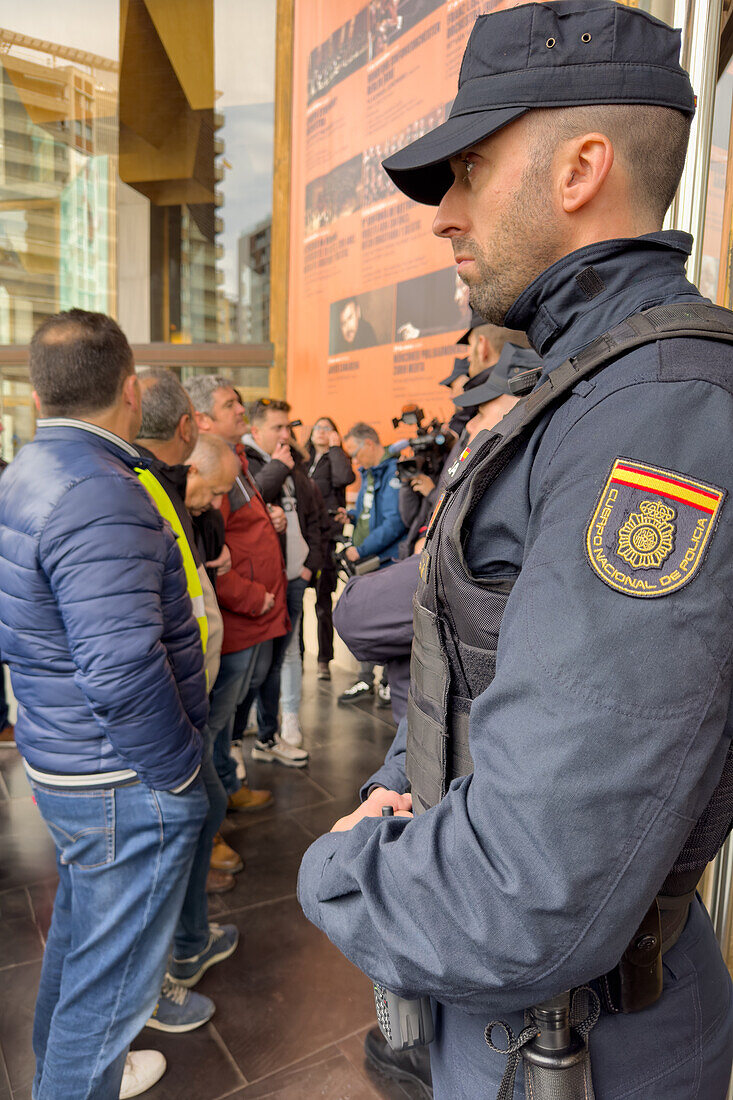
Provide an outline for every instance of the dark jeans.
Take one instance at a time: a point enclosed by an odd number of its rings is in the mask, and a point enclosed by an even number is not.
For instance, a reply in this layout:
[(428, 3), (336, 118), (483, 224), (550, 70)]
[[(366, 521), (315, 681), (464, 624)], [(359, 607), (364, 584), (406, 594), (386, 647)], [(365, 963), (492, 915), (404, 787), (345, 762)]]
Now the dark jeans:
[(334, 564), (330, 559), (324, 566), (316, 582), (316, 608), (318, 639), (318, 663), (327, 663), (332, 661), (334, 656), (333, 641), (333, 612), (332, 599), (337, 583), (337, 572)]
[(152, 790), (140, 782), (112, 789), (78, 790), (56, 789), (31, 783), (36, 802), (56, 844), (59, 881), (37, 995), (33, 1035), (36, 1069), (33, 1100), (67, 1100), (84, 1097), (93, 1100), (117, 1100), (127, 1049), (151, 1015), (157, 1001), (196, 846), (209, 805), (203, 785), (197, 781), (181, 795)]
[(242, 785), (236, 774), (236, 765), (230, 754), (233, 728), (238, 704), (248, 689), (260, 646), (254, 646), (247, 649), (228, 654), (222, 655), (219, 673), (211, 694), (208, 727), (211, 740), (214, 767), (227, 795), (235, 793)]
[[(282, 664), (293, 631), (271, 641), (271, 654), (261, 651), (269, 644), (264, 642), (252, 673), (249, 690), (238, 708), (234, 722), (234, 730), (241, 735), (246, 726), (252, 703), (257, 699), (258, 740), (265, 743), (273, 740), (279, 729), (279, 711)], [(302, 613), (303, 599), (307, 584), (302, 578), (296, 578), (287, 584), (286, 599), (289, 620), (297, 626), (299, 618)]]
[(227, 804), (227, 793), (213, 763), (211, 737), (207, 729), (205, 733), (206, 742), (200, 775), (209, 803), (209, 809), (195, 851), (182, 908), (173, 943), (173, 955), (179, 959), (189, 958), (201, 952), (207, 944), (209, 935), (208, 906), (206, 891), (206, 881), (209, 870), (214, 837), (219, 830), (226, 814)]
[(0, 663), (0, 730), (4, 729), (8, 724), (9, 720), (9, 712), (6, 697), (4, 675), (5, 671), (4, 666)]

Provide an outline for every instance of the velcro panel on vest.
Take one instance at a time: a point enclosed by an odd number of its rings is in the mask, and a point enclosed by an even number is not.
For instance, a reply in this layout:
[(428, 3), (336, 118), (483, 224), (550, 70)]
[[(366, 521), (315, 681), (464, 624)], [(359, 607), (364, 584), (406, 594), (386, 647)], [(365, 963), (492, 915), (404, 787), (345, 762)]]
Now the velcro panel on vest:
[(414, 604), (414, 630), (416, 643), (413, 647), (411, 661), (411, 683), (408, 706), (407, 774), (414, 792), (418, 794), (414, 809), (418, 813), (440, 801), (445, 792), (447, 745), (446, 715), (449, 684), (449, 669), (440, 641), (436, 615), (420, 605), (416, 600)]

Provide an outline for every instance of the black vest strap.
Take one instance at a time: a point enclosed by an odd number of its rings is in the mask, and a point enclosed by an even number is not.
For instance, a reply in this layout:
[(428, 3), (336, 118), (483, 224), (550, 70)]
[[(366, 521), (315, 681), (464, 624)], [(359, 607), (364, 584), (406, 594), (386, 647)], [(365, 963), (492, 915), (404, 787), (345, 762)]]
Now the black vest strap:
[(727, 309), (702, 302), (691, 302), (652, 307), (628, 318), (596, 339), (576, 356), (568, 359), (553, 370), (542, 385), (520, 400), (493, 432), (479, 432), (469, 461), (459, 469), (454, 464), (455, 474), (450, 478), (449, 487), (454, 487), (475, 471), (490, 451), (492, 459), (480, 473), (480, 491), (504, 466), (516, 449), (516, 445), (526, 429), (580, 381), (629, 351), (646, 344), (666, 339), (699, 338), (733, 343), (733, 314)]

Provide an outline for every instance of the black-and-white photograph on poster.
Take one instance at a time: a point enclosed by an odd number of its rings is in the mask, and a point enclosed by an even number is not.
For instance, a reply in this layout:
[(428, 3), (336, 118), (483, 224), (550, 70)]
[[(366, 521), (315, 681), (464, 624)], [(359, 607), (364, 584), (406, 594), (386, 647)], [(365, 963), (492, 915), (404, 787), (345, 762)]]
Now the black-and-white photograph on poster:
[(394, 329), (395, 287), (389, 286), (347, 297), (331, 305), (329, 351), (330, 355), (342, 354), (392, 342)]
[(395, 330), (395, 341), (400, 342), (456, 330), (464, 330), (469, 326), (471, 313), (468, 301), (468, 289), (458, 276), (455, 267), (450, 267), (397, 284)]
[(308, 103), (325, 94), (337, 83), (344, 79), (366, 62), (368, 53), (368, 13), (366, 7), (339, 28), (323, 43), (315, 48), (309, 55), (308, 70)]

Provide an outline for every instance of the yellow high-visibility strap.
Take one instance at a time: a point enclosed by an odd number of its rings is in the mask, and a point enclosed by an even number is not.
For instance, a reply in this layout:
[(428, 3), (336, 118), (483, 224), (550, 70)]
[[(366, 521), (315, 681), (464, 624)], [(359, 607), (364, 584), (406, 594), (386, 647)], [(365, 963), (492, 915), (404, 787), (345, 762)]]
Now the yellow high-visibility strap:
[(175, 534), (183, 562), (187, 584), (187, 588), (199, 629), (203, 653), (206, 654), (208, 639), (208, 621), (206, 616), (203, 590), (194, 557), (179, 517), (170, 498), (156, 477), (147, 469), (136, 468), (136, 473), (140, 481), (151, 497), (162, 517), (169, 522)]

